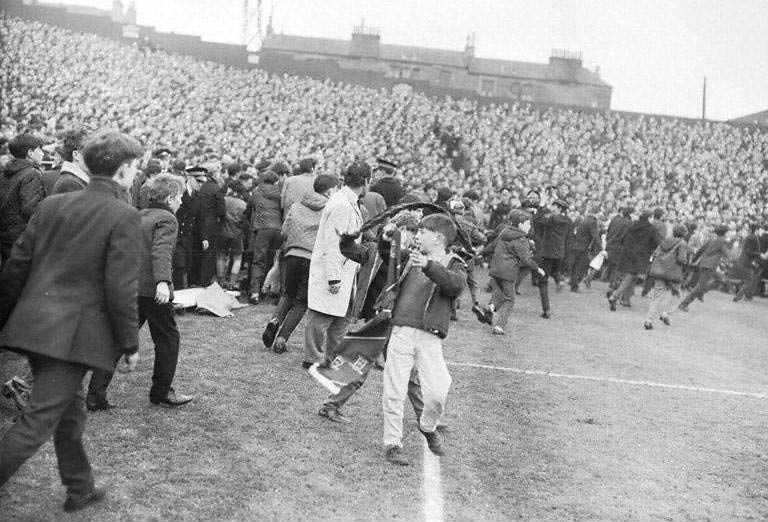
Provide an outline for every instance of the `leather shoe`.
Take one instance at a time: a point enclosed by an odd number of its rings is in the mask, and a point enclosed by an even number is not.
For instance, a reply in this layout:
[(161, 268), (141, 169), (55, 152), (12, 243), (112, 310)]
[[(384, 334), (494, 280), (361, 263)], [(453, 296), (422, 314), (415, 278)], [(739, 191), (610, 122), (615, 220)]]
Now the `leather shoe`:
[(277, 333), (280, 325), (278, 320), (276, 317), (272, 317), (268, 322), (262, 335), (262, 339), (263, 343), (266, 348), (272, 348)]
[(399, 446), (392, 445), (386, 447), (385, 453), (385, 457), (387, 461), (393, 464), (403, 466), (409, 466), (410, 464), (405, 458), (402, 452), (402, 448)]
[(164, 405), (172, 407), (176, 407), (181, 406), (190, 402), (193, 400), (193, 397), (180, 394), (177, 394), (174, 389), (170, 389), (168, 393), (164, 397), (160, 398), (156, 398), (150, 397), (150, 403), (157, 405)]
[(324, 417), (333, 422), (344, 424), (348, 424), (352, 422), (351, 420), (340, 413), (337, 409), (333, 408), (321, 408), (318, 413), (320, 416)]
[(286, 339), (282, 337), (277, 337), (272, 345), (272, 349), (274, 353), (281, 354), (287, 351), (287, 346)]
[(441, 436), (437, 430), (433, 432), (426, 432), (420, 429), (419, 430), (426, 439), (427, 441), (428, 447), (432, 453), (438, 456), (444, 456), (444, 450), (442, 445)]
[(90, 412), (104, 411), (108, 411), (117, 407), (113, 404), (106, 401), (95, 403), (90, 402), (86, 401), (86, 409)]
[(81, 497), (75, 498), (68, 496), (64, 503), (63, 508), (65, 512), (72, 512), (80, 510), (103, 499), (106, 494), (106, 490), (102, 488), (94, 488), (91, 492)]

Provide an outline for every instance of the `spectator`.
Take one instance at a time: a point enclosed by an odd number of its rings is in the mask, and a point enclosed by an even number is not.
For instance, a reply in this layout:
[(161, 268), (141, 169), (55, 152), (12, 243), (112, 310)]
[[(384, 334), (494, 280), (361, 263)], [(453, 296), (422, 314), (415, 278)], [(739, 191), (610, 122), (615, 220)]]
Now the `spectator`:
[(68, 131), (64, 136), (61, 151), (63, 162), (60, 170), (60, 174), (53, 186), (51, 193), (56, 194), (82, 190), (86, 187), (90, 179), (81, 151), (83, 145), (86, 138), (86, 132), (82, 129)]
[(9, 142), (9, 150), (13, 158), (5, 167), (0, 180), (0, 261), (5, 262), (10, 256), (12, 246), (16, 239), (20, 236), (38, 205), (45, 195), (39, 166), (43, 156), (41, 139), (29, 134), (19, 134)]
[(652, 214), (648, 211), (642, 211), (638, 220), (633, 222), (628, 228), (622, 240), (620, 254), (617, 268), (623, 275), (620, 285), (609, 297), (609, 306), (611, 311), (616, 311), (616, 304), (617, 300), (623, 307), (631, 307), (630, 301), (638, 276), (645, 273), (651, 255), (661, 241), (658, 232), (649, 219)]
[(261, 287), (267, 272), (272, 266), (281, 241), (280, 235), (282, 220), (280, 204), (281, 198), (280, 188), (277, 184), (278, 176), (272, 171), (267, 171), (261, 178), (258, 186), (255, 190), (245, 212), (245, 217), (250, 224), (251, 236), (251, 249), (253, 253), (253, 258), (250, 275), (249, 303), (258, 305), (261, 295)]
[[(226, 215), (222, 221), (220, 231), (217, 237), (217, 274), (220, 283), (224, 288), (237, 291), (243, 251), (243, 236), (248, 227), (244, 217), (247, 204), (243, 198), (245, 193), (245, 188), (239, 180), (234, 180), (229, 184), (225, 198)], [(228, 282), (227, 277), (228, 270), (230, 273)]]
[(673, 237), (664, 239), (654, 252), (649, 274), (654, 282), (644, 326), (646, 330), (653, 329), (653, 321), (658, 317), (665, 325), (670, 326), (670, 312), (669, 305), (672, 297), (680, 296), (679, 284), (683, 276), (683, 268), (687, 262), (687, 247), (684, 238), (688, 232), (685, 225), (676, 225), (673, 229)]

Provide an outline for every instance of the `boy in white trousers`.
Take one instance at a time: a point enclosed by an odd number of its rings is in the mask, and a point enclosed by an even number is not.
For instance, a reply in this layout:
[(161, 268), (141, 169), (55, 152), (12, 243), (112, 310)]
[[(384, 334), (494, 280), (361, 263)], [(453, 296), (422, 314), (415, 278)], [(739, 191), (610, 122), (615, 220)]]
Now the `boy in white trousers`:
[(436, 428), (442, 416), (451, 381), (442, 351), (442, 339), (447, 336), (453, 301), (461, 294), (466, 282), (466, 265), (461, 258), (446, 249), (456, 238), (457, 230), (451, 218), (444, 214), (433, 214), (422, 219), (417, 237), (421, 251), (411, 252), (408, 262), (411, 266), (395, 304), (392, 319), (393, 328), (387, 349), (387, 357), (384, 370), (383, 399), (385, 457), (391, 463), (401, 465), (409, 464), (402, 454), (402, 432), (404, 404), (407, 394), (409, 381), (413, 368), (417, 369), (423, 396), (424, 407), (419, 420), (419, 429), (426, 439), (430, 450), (437, 455), (444, 455), (440, 432)]

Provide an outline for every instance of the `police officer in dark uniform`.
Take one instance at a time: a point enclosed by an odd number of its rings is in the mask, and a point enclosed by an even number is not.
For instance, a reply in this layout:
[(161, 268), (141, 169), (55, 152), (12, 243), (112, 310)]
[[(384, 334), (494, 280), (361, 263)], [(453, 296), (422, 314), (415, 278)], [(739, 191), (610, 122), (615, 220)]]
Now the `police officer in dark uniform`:
[(199, 199), (197, 195), (201, 182), (205, 182), (207, 169), (199, 166), (194, 166), (186, 169), (186, 188), (182, 195), (182, 202), (176, 214), (179, 226), (176, 247), (173, 260), (173, 280), (174, 288), (181, 289), (200, 284), (200, 257), (201, 253), (198, 245), (201, 243), (199, 228)]

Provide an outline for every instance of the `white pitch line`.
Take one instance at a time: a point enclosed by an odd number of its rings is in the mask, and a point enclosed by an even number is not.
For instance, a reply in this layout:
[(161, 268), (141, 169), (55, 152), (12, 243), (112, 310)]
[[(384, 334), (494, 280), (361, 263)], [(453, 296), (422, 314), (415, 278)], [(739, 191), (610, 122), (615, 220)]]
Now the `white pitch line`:
[(466, 363), (446, 362), (451, 366), (485, 369), (529, 375), (543, 376), (557, 378), (577, 380), (582, 380), (651, 387), (690, 391), (722, 394), (727, 395), (748, 397), (760, 399), (768, 399), (768, 394), (752, 392), (744, 392), (732, 390), (663, 383), (651, 381), (641, 381), (607, 377), (566, 374), (537, 370), (529, 370), (472, 363)]
[(425, 522), (443, 522), (443, 498), (441, 482), (440, 462), (439, 457), (433, 454), (428, 448), (426, 441), (424, 441), (423, 452), (423, 479), (422, 484), (424, 503), (424, 518)]

